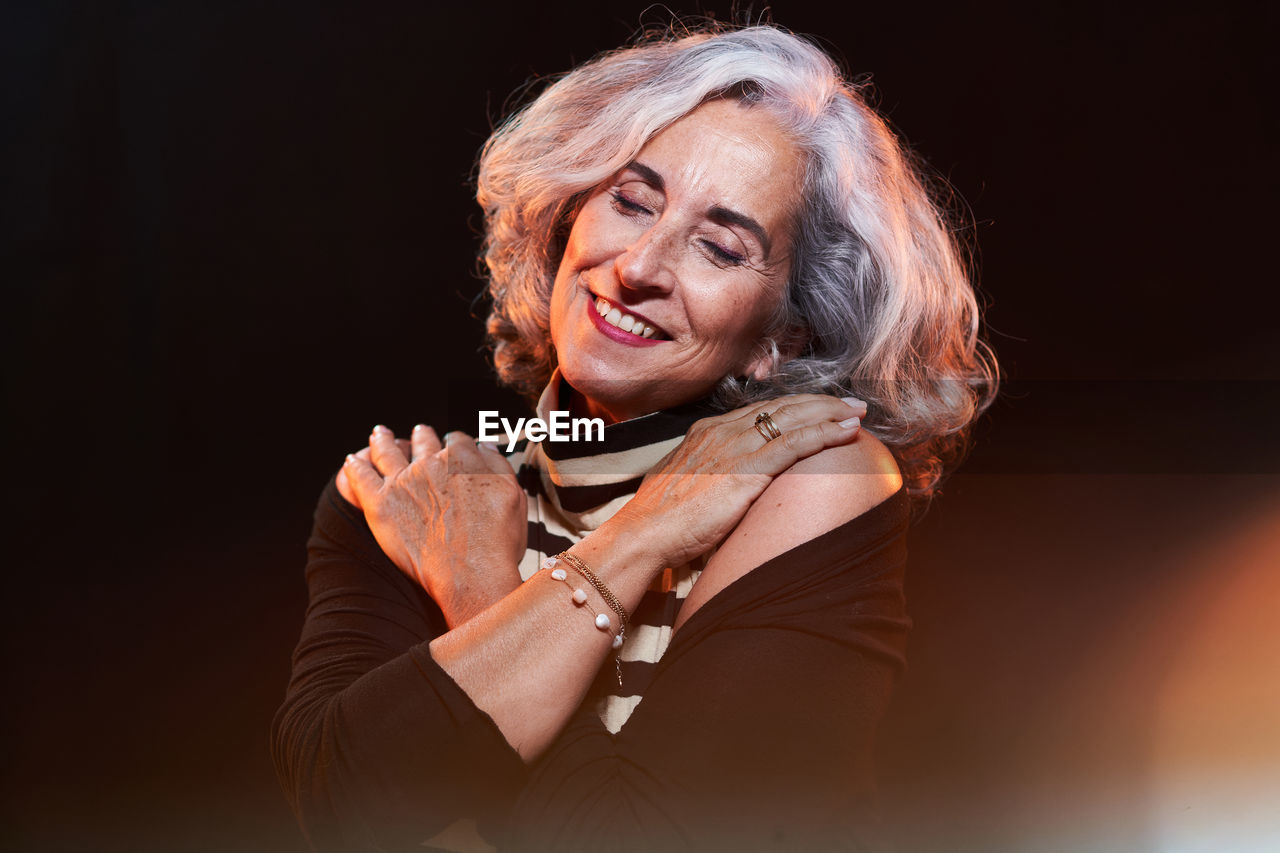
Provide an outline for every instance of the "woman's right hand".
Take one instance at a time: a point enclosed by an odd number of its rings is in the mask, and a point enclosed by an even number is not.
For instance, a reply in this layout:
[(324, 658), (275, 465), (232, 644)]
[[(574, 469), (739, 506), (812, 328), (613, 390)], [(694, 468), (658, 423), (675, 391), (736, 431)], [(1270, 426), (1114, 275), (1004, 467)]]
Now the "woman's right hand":
[[(669, 566), (680, 566), (716, 547), (737, 525), (751, 505), (774, 479), (797, 461), (830, 447), (854, 441), (867, 406), (861, 400), (820, 395), (792, 395), (748, 406), (694, 423), (682, 443), (647, 475), (636, 495), (606, 524), (640, 538)], [(768, 412), (782, 435), (768, 442), (754, 426), (757, 415)]]
[(517, 566), (525, 551), (527, 500), (508, 461), (492, 447), (481, 447), (463, 433), (450, 433), (443, 444), (431, 428), (419, 425), (407, 446), (383, 426), (375, 427), (368, 450), (348, 456), (338, 488), (362, 510), (374, 536), (391, 561), (424, 588), (439, 605), (450, 627), (463, 623), (510, 592), (521, 582)]

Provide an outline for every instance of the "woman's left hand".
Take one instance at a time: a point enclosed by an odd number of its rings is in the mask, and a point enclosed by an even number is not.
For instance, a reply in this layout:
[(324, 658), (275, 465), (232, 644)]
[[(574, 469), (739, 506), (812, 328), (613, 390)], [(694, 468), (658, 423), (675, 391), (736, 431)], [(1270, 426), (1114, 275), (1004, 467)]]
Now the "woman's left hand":
[(521, 583), (517, 566), (525, 550), (527, 531), (527, 500), (507, 460), (493, 448), (479, 446), (465, 433), (449, 433), (443, 446), (431, 427), (417, 426), (407, 447), (387, 427), (375, 427), (368, 448), (348, 457), (337, 482), (345, 498), (361, 508), (378, 543), (393, 562), (426, 590), (441, 608), (450, 627), (463, 623), (516, 588)]

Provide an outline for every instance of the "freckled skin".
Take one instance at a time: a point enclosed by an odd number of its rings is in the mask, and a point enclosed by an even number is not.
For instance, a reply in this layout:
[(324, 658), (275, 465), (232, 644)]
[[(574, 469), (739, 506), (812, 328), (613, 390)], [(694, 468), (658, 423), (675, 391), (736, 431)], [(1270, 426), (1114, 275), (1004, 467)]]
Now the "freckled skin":
[[(662, 179), (659, 187), (644, 170), (629, 167), (596, 189), (575, 220), (554, 285), (551, 307), (551, 334), (562, 373), (586, 397), (585, 413), (613, 423), (699, 398), (725, 375), (767, 375), (771, 365), (759, 348), (766, 321), (783, 293), (790, 266), (790, 222), (804, 168), (799, 152), (768, 112), (731, 101), (712, 101), (681, 119), (647, 143), (635, 160)], [(596, 328), (589, 315), (597, 295), (626, 312), (629, 308), (653, 322), (664, 340), (656, 346), (635, 347), (609, 339)], [(754, 220), (763, 230), (764, 241), (751, 228), (716, 215), (723, 208)]]

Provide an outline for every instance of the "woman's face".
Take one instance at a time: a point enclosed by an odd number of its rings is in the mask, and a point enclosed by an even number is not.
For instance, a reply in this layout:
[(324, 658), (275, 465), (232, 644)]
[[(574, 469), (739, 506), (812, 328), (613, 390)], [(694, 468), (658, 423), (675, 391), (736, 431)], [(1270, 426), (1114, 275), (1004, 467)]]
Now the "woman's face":
[(765, 324), (783, 294), (790, 266), (791, 222), (804, 170), (800, 154), (768, 112), (721, 99), (703, 105), (652, 139), (629, 166), (594, 190), (575, 219), (554, 284), (551, 307), (551, 334), (562, 375), (584, 396), (588, 413), (615, 422), (703, 397), (725, 375), (766, 377), (772, 366), (760, 345)]

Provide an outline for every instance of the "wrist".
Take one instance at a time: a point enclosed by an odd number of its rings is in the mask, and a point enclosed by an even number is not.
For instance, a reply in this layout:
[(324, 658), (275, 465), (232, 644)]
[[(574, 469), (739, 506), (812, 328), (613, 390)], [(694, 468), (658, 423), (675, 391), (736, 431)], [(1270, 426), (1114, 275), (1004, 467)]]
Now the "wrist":
[(630, 601), (629, 607), (633, 606), (655, 578), (668, 564), (664, 552), (645, 539), (647, 531), (620, 513), (607, 521), (570, 549), (573, 554), (586, 562), (600, 579), (624, 601)]
[(504, 572), (495, 577), (492, 571), (485, 573), (477, 571), (476, 567), (466, 566), (462, 572), (452, 572), (447, 574), (443, 583), (438, 582), (424, 587), (432, 599), (440, 608), (450, 629), (465, 623), (507, 596), (521, 584), (518, 571), (513, 564), (510, 572)]

